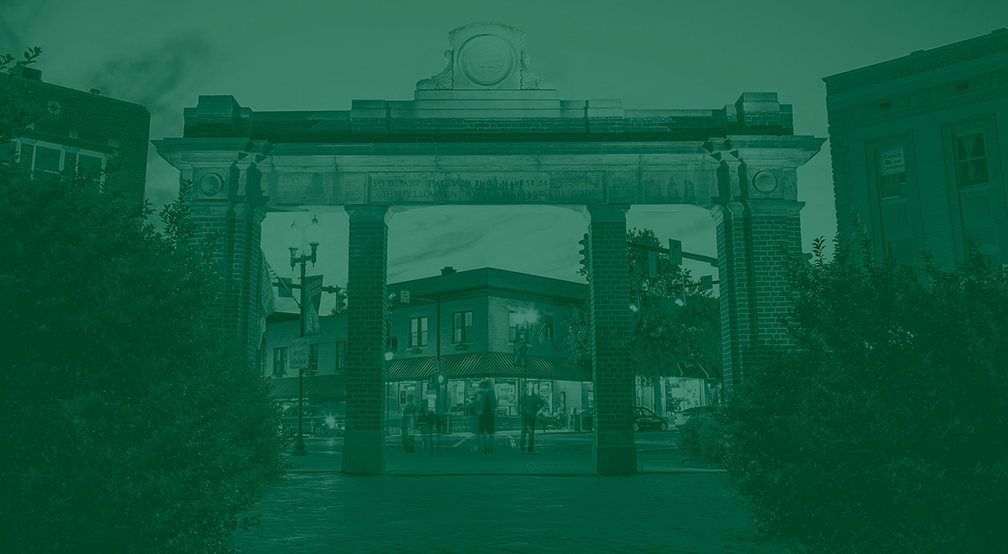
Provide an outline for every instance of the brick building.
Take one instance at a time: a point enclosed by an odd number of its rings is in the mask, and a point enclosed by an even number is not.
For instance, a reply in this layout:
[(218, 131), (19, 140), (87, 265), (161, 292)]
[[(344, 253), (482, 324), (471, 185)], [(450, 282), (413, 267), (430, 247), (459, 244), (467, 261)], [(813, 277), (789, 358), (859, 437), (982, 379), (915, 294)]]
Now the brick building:
[[(565, 415), (590, 408), (592, 402), (591, 367), (568, 360), (566, 320), (572, 305), (582, 302), (587, 295), (588, 285), (490, 268), (459, 272), (446, 267), (439, 276), (390, 284), (391, 309), (384, 334), (388, 363), (386, 385), (387, 421), (397, 421), (409, 395), (414, 395), (418, 406), (436, 409), (437, 394), (429, 382), (437, 368), (448, 378), (440, 410), (455, 419), (468, 417), (467, 409), (483, 379), (493, 379), (499, 401), (499, 414), (504, 422), (518, 419), (517, 392), (532, 382), (547, 402), (547, 411)], [(310, 376), (304, 384), (307, 401), (323, 404), (342, 414), (345, 389), (347, 314), (320, 317), (323, 333), (310, 337)], [(297, 371), (290, 369), (287, 353), (289, 343), (299, 332), (298, 314), (275, 313), (268, 318), (266, 341), (262, 365), (264, 374), (271, 375), (274, 394), (278, 399), (297, 400)], [(523, 342), (529, 344), (523, 355), (517, 350)]]
[[(417, 406), (438, 409), (456, 421), (465, 420), (481, 379), (493, 379), (499, 402), (498, 414), (503, 427), (518, 424), (518, 395), (530, 382), (546, 401), (545, 412), (557, 418), (558, 425), (573, 427), (576, 415), (593, 409), (593, 390), (590, 364), (569, 361), (568, 335), (571, 307), (586, 300), (588, 285), (491, 268), (459, 272), (446, 267), (439, 276), (389, 284), (392, 307), (384, 338), (389, 353), (386, 385), (386, 422), (397, 422), (408, 395), (415, 395)], [(344, 413), (347, 324), (347, 314), (320, 317), (322, 333), (310, 337), (310, 365), (304, 385), (306, 401)], [(671, 404), (684, 408), (708, 403), (710, 385), (720, 377), (716, 369), (670, 362), (669, 376), (658, 380), (654, 386), (637, 383), (636, 402), (662, 414)], [(297, 370), (291, 369), (288, 356), (289, 342), (299, 334), (298, 314), (275, 313), (267, 318), (266, 343), (260, 363), (264, 377), (270, 376), (275, 398), (294, 403), (298, 393)], [(446, 395), (438, 408), (436, 389), (428, 383), (438, 367), (447, 378)], [(520, 354), (523, 342), (529, 346)]]
[(39, 113), (38, 119), (21, 138), (16, 141), (21, 166), (28, 171), (59, 172), (73, 168), (81, 172), (98, 174), (113, 161), (123, 162), (119, 170), (97, 180), (104, 191), (120, 191), (128, 200), (141, 204), (144, 198), (150, 126), (150, 112), (143, 106), (103, 96), (96, 90), (85, 92), (41, 81), (41, 71), (27, 66), (19, 76), (0, 75), (0, 86), (8, 86), (11, 94), (27, 93), (25, 98)]
[(923, 266), (922, 250), (934, 254), (935, 261), (947, 267), (964, 260), (968, 235), (998, 264), (1008, 263), (1008, 209), (1002, 164), (1008, 145), (1008, 29), (999, 29), (989, 34), (825, 78), (838, 225), (841, 236), (852, 232), (851, 210), (857, 213), (867, 228), (877, 256), (890, 257)]

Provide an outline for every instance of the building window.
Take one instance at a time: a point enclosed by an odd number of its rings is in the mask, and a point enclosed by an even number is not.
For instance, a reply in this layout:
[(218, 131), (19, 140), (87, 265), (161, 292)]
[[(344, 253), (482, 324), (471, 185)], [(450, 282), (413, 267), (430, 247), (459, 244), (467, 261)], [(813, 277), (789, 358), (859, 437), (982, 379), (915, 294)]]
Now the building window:
[(464, 343), (472, 341), (472, 311), (458, 312), (453, 313), (453, 334), (452, 343)]
[(427, 315), (422, 317), (410, 318), (410, 347), (423, 347), (427, 345), (428, 323)]
[(61, 149), (38, 145), (36, 144), (34, 158), (34, 171), (43, 171), (56, 173), (60, 172), (62, 164), (62, 158), (63, 152)]
[(102, 172), (104, 160), (103, 157), (80, 153), (77, 162), (78, 175), (86, 178), (91, 182), (100, 182), (102, 179)]
[(980, 184), (986, 184), (989, 180), (987, 158), (983, 132), (977, 132), (954, 136), (955, 148), (955, 157), (960, 188)]
[(309, 373), (317, 373), (319, 368), (319, 344), (310, 344), (309, 361)]
[(273, 361), (273, 375), (277, 377), (282, 376), (286, 373), (288, 348), (286, 346), (281, 348), (274, 348)]
[(336, 365), (335, 369), (337, 372), (342, 371), (345, 367), (345, 359), (346, 341), (337, 341), (336, 344)]
[(881, 198), (902, 198), (905, 192), (906, 174), (903, 147), (876, 150), (877, 174)]

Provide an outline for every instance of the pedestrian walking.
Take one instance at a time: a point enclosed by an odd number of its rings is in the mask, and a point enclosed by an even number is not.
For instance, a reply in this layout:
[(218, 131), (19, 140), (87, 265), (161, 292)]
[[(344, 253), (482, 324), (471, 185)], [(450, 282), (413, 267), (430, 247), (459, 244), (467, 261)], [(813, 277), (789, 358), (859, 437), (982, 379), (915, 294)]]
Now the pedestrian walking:
[(536, 393), (532, 384), (528, 384), (522, 402), (522, 426), (520, 440), (520, 447), (522, 451), (532, 452), (534, 448), (535, 440), (534, 436), (538, 412), (545, 406), (546, 402)]
[(433, 411), (429, 410), (425, 407), (420, 413), (418, 417), (418, 425), (423, 443), (422, 447), (425, 452), (433, 452), (433, 443), (432, 432), (436, 422), (436, 416)]
[(497, 404), (493, 386), (489, 380), (484, 380), (481, 385), (480, 393), (476, 405), (478, 413), (478, 423), (477, 432), (480, 449), (485, 453), (493, 452), (494, 443), (495, 423), (494, 419)]
[(410, 453), (415, 451), (415, 439), (413, 435), (413, 430), (416, 426), (417, 412), (417, 408), (414, 402), (415, 397), (412, 393), (407, 396), (407, 404), (404, 406), (401, 424), (401, 428), (402, 440), (405, 453)]

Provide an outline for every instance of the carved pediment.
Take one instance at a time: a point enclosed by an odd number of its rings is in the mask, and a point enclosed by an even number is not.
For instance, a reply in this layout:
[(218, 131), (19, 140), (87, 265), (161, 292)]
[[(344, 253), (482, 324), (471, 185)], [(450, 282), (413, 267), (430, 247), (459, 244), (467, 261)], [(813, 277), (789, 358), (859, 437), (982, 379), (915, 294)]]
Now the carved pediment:
[(472, 23), (449, 32), (450, 49), (445, 51), (446, 65), (441, 73), (417, 83), (417, 90), (443, 89), (448, 90), (556, 90), (555, 85), (533, 74), (529, 68), (529, 54), (524, 47), (524, 32), (513, 27), (497, 23)]

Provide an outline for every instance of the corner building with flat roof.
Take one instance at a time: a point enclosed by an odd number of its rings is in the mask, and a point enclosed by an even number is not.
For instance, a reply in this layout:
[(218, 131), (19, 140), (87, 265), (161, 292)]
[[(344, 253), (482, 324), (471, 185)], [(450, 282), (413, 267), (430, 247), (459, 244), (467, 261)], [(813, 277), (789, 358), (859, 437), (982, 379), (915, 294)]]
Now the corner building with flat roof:
[(998, 265), (1008, 264), (1008, 201), (1004, 181), (1003, 161), (1008, 143), (1008, 29), (999, 29), (989, 34), (825, 78), (838, 230), (842, 237), (855, 231), (851, 215), (856, 213), (867, 230), (876, 255), (923, 267), (925, 251), (934, 255), (935, 262), (947, 268), (964, 261), (969, 237)]

